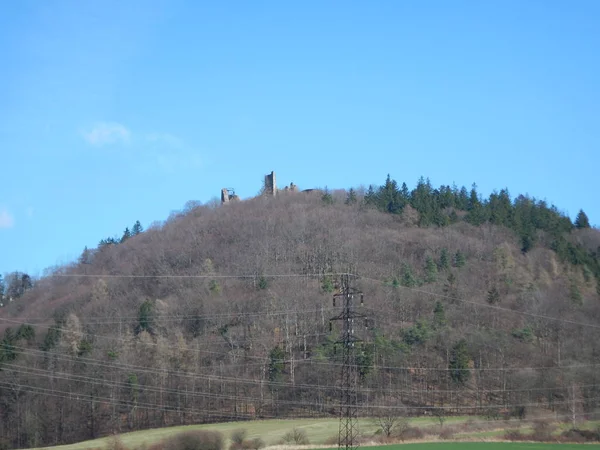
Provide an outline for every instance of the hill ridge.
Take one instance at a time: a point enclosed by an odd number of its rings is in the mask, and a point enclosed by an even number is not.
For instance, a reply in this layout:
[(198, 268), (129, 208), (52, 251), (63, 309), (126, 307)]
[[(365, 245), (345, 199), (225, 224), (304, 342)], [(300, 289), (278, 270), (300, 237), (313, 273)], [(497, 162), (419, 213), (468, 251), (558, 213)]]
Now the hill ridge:
[[(475, 192), (464, 210), (455, 205), (463, 190), (432, 189), (423, 178), (409, 194), (389, 177), (382, 186), (345, 191), (279, 192), (275, 198), (258, 197), (218, 207), (197, 205), (154, 226), (84, 252), (77, 263), (57, 268), (21, 291), (19, 297), (0, 309), (3, 340), (0, 349), (0, 438), (17, 448), (66, 443), (126, 430), (240, 418), (313, 416), (324, 417), (336, 413), (339, 352), (335, 352), (336, 329), (330, 331), (331, 295), (339, 272), (357, 273), (373, 328), (361, 331), (365, 339), (359, 359), (360, 401), (366, 415), (393, 411), (416, 414), (425, 410), (467, 414), (489, 410), (506, 415), (552, 409), (564, 415), (574, 403), (580, 415), (598, 408), (598, 333), (595, 326), (600, 316), (597, 286), (599, 233), (581, 218), (577, 226), (551, 206), (522, 197), (508, 203), (499, 195), (483, 202)], [(303, 276), (272, 277), (268, 274), (299, 274)], [(73, 393), (52, 398), (51, 392)]]

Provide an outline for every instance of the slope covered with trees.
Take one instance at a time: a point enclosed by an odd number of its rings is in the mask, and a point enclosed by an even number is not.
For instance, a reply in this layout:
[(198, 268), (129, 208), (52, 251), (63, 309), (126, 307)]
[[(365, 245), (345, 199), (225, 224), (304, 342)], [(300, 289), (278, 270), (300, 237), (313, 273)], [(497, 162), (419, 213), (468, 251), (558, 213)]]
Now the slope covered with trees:
[(138, 222), (120, 238), (104, 239), (96, 249), (86, 249), (77, 263), (55, 269), (20, 292), (19, 298), (0, 309), (0, 438), (7, 446), (26, 447), (64, 443), (121, 431), (177, 424), (261, 417), (335, 415), (340, 352), (336, 351), (337, 327), (328, 320), (340, 311), (331, 304), (339, 272), (357, 274), (356, 286), (365, 293), (364, 322), (354, 324), (363, 341), (359, 346), (359, 401), (363, 414), (483, 414), (521, 417), (544, 412), (567, 416), (597, 413), (600, 403), (600, 234), (581, 210), (575, 223), (550, 204), (523, 196), (512, 199), (506, 189), (483, 200), (476, 190), (445, 186), (435, 189), (423, 178), (412, 191), (388, 177), (383, 185), (345, 191), (278, 194), (275, 198), (260, 197), (219, 207), (194, 205), (145, 231)]

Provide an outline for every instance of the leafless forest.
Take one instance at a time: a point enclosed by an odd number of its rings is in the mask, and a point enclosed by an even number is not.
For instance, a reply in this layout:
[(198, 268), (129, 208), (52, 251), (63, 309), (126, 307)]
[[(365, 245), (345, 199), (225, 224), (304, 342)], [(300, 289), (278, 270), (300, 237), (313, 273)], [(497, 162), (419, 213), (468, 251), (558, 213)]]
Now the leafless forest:
[[(525, 418), (535, 416), (592, 417), (600, 411), (600, 301), (595, 278), (587, 266), (563, 260), (545, 243), (545, 231), (536, 232), (536, 245), (524, 250), (521, 237), (508, 227), (487, 222), (475, 225), (459, 219), (442, 226), (419, 224), (419, 212), (407, 205), (395, 215), (368, 206), (361, 196), (346, 203), (346, 192), (316, 193), (281, 193), (275, 198), (259, 197), (222, 206), (193, 206), (119, 243), (84, 252), (77, 264), (53, 268), (20, 297), (0, 308), (0, 327), (4, 337), (0, 374), (0, 439), (5, 446), (24, 447), (60, 444), (131, 430), (182, 424), (239, 419), (335, 415), (338, 401), (339, 354), (335, 345), (339, 329), (328, 320), (340, 311), (332, 305), (338, 272), (357, 274), (356, 286), (364, 292), (366, 322), (354, 325), (363, 341), (359, 347), (359, 400), (362, 415), (439, 415), (465, 414)], [(561, 239), (594, 253), (600, 245), (600, 231), (588, 227), (564, 233)]]

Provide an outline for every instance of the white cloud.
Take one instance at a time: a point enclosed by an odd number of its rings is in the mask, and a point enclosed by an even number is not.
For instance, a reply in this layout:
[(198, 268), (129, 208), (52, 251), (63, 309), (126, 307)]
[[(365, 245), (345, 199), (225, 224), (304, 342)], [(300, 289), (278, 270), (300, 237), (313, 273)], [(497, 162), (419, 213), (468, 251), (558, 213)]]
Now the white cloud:
[(5, 228), (12, 228), (14, 225), (14, 219), (7, 209), (1, 209), (0, 212), (0, 229)]
[(198, 169), (202, 164), (202, 160), (197, 151), (190, 146), (182, 139), (172, 134), (157, 132), (144, 133), (131, 131), (124, 125), (112, 122), (98, 123), (89, 130), (82, 132), (82, 136), (90, 145), (97, 146), (113, 144), (131, 144), (130, 149), (135, 152), (143, 151), (143, 158), (136, 159), (138, 168), (146, 172), (159, 172), (173, 174), (188, 169)]
[[(201, 157), (181, 139), (176, 136), (166, 133), (152, 133), (145, 136), (150, 146), (148, 154), (154, 154), (154, 161), (157, 168), (162, 171), (171, 174), (179, 172), (186, 169), (195, 169), (200, 167), (202, 163)], [(145, 168), (150, 170), (150, 167)]]
[(90, 144), (96, 146), (101, 146), (109, 144), (124, 143), (128, 143), (131, 137), (131, 132), (123, 125), (116, 123), (103, 122), (105, 123), (98, 123), (93, 126), (91, 130), (82, 132), (83, 138)]

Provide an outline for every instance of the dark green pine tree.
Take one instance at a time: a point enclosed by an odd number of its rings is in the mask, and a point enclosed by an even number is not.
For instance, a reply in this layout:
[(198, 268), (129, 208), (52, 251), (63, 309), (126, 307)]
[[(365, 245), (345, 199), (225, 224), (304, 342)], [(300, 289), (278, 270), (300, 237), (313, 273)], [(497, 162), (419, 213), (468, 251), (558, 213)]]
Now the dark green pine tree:
[(82, 264), (91, 264), (92, 254), (89, 249), (85, 246), (83, 251), (79, 258), (79, 263)]
[(35, 329), (30, 325), (21, 325), (18, 329), (15, 336), (16, 340), (25, 340), (29, 342), (31, 342), (35, 337)]
[(284, 350), (280, 347), (276, 345), (271, 351), (269, 355), (269, 360), (268, 375), (269, 381), (273, 382), (277, 382), (281, 380), (283, 376), (284, 370), (285, 354)]
[(419, 226), (428, 226), (433, 224), (435, 214), (433, 190), (430, 181), (421, 176), (418, 181), (416, 188), (411, 192), (411, 205), (420, 213)]
[(347, 196), (345, 202), (346, 205), (352, 205), (357, 203), (357, 198), (355, 190), (352, 188), (350, 188), (347, 194)]
[(479, 198), (479, 196), (477, 190), (477, 185), (473, 182), (472, 188), (470, 192), (469, 201), (468, 200), (467, 210), (470, 211), (474, 210), (476, 208), (481, 205)]
[(439, 264), (439, 270), (444, 271), (450, 268), (450, 259), (448, 254), (448, 250), (444, 247), (441, 251)]
[(575, 223), (574, 223), (576, 228), (579, 229), (590, 228), (590, 225), (589, 220), (586, 214), (583, 210), (580, 210), (576, 218)]
[(131, 233), (133, 237), (143, 232), (143, 228), (139, 220), (137, 220), (133, 226)]
[(570, 283), (569, 296), (573, 304), (578, 306), (582, 306), (583, 304), (583, 297), (579, 286), (573, 278)]
[(532, 249), (534, 245), (534, 240), (532, 236), (530, 235), (523, 235), (521, 238), (521, 251), (522, 253), (526, 253)]
[(5, 290), (5, 286), (3, 278), (1, 274), (0, 275), (0, 300), (2, 300), (4, 296)]
[(434, 311), (433, 324), (434, 328), (437, 329), (444, 327), (446, 324), (445, 309), (443, 305), (440, 301), (437, 301), (435, 305)]
[(409, 264), (405, 263), (403, 265), (403, 270), (401, 282), (401, 285), (407, 287), (412, 287), (416, 286), (417, 282), (412, 272), (411, 266)]
[(369, 185), (364, 197), (365, 204), (370, 205), (376, 207), (378, 206), (378, 196), (373, 185)]
[(426, 259), (425, 270), (426, 278), (426, 282), (431, 283), (436, 281), (437, 279), (438, 269), (437, 271), (437, 266), (431, 256), (427, 256)]
[(399, 195), (401, 200), (403, 204), (404, 205), (408, 204), (410, 200), (410, 191), (408, 188), (407, 184), (403, 181), (400, 191)]
[(464, 266), (466, 262), (466, 258), (464, 254), (459, 250), (458, 249), (454, 256), (454, 266), (458, 268), (459, 268)]
[(110, 245), (114, 245), (118, 243), (118, 241), (116, 238), (112, 237), (107, 237), (109, 238), (103, 239), (101, 240), (98, 245), (99, 248), (102, 247)]
[(401, 213), (404, 206), (401, 201), (400, 192), (396, 181), (392, 179), (388, 173), (384, 186), (381, 187), (378, 194), (379, 206), (383, 211), (394, 214), (398, 214)]
[(456, 277), (453, 272), (450, 272), (444, 285), (443, 290), (444, 294), (453, 302), (458, 298), (458, 293), (457, 282)]
[(132, 235), (128, 227), (125, 228), (127, 229), (125, 229), (122, 237), (120, 243), (124, 242), (132, 236)]
[(334, 202), (333, 196), (331, 194), (329, 190), (326, 186), (322, 195), (322, 197), (321, 197), (324, 204), (329, 205), (333, 204)]
[(33, 283), (31, 278), (28, 274), (24, 273), (21, 277), (22, 292), (24, 293), (26, 291), (33, 288)]
[(268, 287), (268, 281), (265, 277), (261, 276), (258, 282), (258, 289), (263, 290), (267, 289)]
[(493, 305), (499, 302), (500, 300), (500, 294), (496, 287), (494, 286), (488, 291), (487, 302)]
[(4, 337), (0, 343), (0, 362), (10, 362), (16, 359), (18, 355), (15, 346), (17, 340), (16, 335), (10, 327), (5, 329)]
[(535, 245), (535, 200), (523, 195), (519, 195), (515, 200), (512, 217), (512, 228), (521, 237), (521, 252), (526, 253)]
[(469, 366), (470, 358), (466, 341), (462, 339), (453, 346), (451, 353), (449, 367), (452, 380), (459, 384), (464, 384), (469, 380), (470, 374)]
[(142, 331), (145, 331), (151, 334), (154, 334), (155, 328), (155, 306), (154, 302), (150, 300), (145, 300), (140, 306), (138, 314), (138, 325), (136, 331), (138, 333)]
[(473, 184), (468, 203), (468, 213), (465, 220), (475, 226), (480, 226), (488, 220), (486, 206), (479, 199), (479, 195), (477, 192), (477, 188), (476, 184)]
[(467, 210), (469, 205), (469, 194), (466, 188), (467, 187), (462, 186), (458, 192), (456, 192), (456, 197), (455, 201), (456, 207), (460, 210)]
[(490, 215), (489, 221), (495, 225), (510, 226), (510, 216), (512, 207), (510, 197), (508, 190), (504, 189), (498, 194), (494, 192), (491, 194), (488, 203)]
[(441, 186), (439, 190), (439, 208), (441, 209), (450, 208), (455, 206), (454, 195), (451, 187), (446, 185), (447, 186)]

